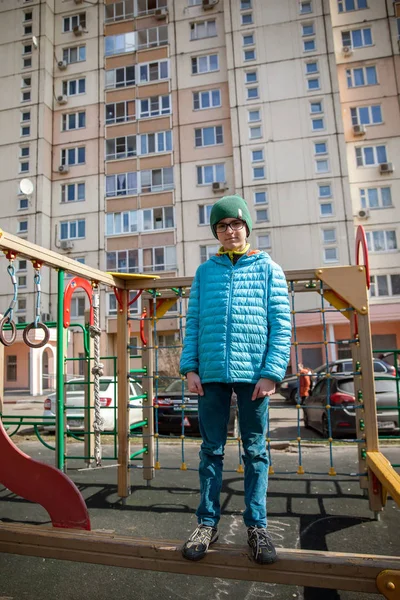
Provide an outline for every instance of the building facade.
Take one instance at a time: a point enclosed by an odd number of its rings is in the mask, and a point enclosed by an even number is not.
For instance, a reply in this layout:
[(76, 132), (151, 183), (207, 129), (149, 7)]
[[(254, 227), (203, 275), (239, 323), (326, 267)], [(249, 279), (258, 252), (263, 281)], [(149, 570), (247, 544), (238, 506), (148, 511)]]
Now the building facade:
[[(354, 263), (354, 229), (359, 222), (366, 228), (372, 273), (371, 300), (372, 331), (376, 347), (399, 347), (400, 264), (397, 241), (399, 221), (397, 148), (400, 140), (398, 3), (387, 0), (321, 0), (277, 2), (273, 0), (130, 0), (87, 2), (83, 0), (3, 0), (0, 9), (0, 131), (0, 188), (4, 199), (0, 206), (1, 228), (100, 269), (188, 276), (219, 247), (209, 228), (210, 207), (221, 195), (238, 192), (247, 199), (254, 222), (251, 244), (266, 251), (287, 270)], [(21, 340), (6, 350), (6, 387), (29, 388), (36, 394), (52, 384), (55, 335), (45, 351), (27, 350)], [(302, 360), (314, 367), (325, 359), (319, 316), (303, 313), (296, 317)], [(33, 321), (35, 298), (32, 266), (18, 256), (15, 263), (19, 288), (16, 321)], [(116, 301), (111, 289), (102, 294), (103, 355), (113, 356), (116, 342)], [(53, 320), (57, 314), (57, 276), (42, 268), (42, 320)], [(340, 315), (328, 314), (326, 336), (332, 341), (348, 339), (348, 326)], [(160, 345), (172, 345), (176, 337), (175, 309), (159, 324)], [(71, 310), (74, 322), (83, 323), (86, 297), (75, 295)], [(131, 345), (138, 344), (140, 303), (132, 308)], [(82, 336), (71, 329), (69, 355), (80, 356), (83, 351)], [(5, 285), (1, 289), (1, 311), (7, 310), (11, 289), (4, 260)], [(296, 309), (316, 308), (318, 296), (301, 295)], [(345, 355), (347, 347), (331, 345), (330, 359)], [(21, 193), (21, 180), (28, 178), (33, 184), (32, 194)]]

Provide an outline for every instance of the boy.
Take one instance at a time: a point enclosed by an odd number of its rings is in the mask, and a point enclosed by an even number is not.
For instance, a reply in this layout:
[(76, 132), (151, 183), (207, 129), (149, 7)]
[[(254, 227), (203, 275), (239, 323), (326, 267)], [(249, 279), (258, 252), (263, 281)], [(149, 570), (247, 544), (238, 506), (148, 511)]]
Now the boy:
[(197, 512), (198, 526), (182, 548), (183, 557), (192, 560), (204, 558), (210, 544), (217, 540), (220, 515), (219, 497), (222, 484), (223, 461), (232, 390), (237, 394), (241, 437), (243, 446), (245, 503), (244, 522), (248, 529), (248, 541), (254, 560), (262, 565), (276, 561), (276, 552), (267, 530), (266, 497), (269, 466), (265, 440), (269, 398), (275, 391), (275, 386), (284, 376), (288, 361), (291, 341), (291, 327), (287, 283), (281, 268), (265, 252), (251, 251), (247, 239), (252, 229), (252, 221), (246, 202), (238, 195), (224, 197), (214, 204), (210, 217), (210, 224), (214, 235), (221, 244), (220, 251), (197, 269), (191, 290), (186, 322), (186, 332), (180, 365), (181, 373), (187, 376), (189, 390), (199, 394), (198, 410), (201, 436), (203, 440), (200, 453), (200, 502)]

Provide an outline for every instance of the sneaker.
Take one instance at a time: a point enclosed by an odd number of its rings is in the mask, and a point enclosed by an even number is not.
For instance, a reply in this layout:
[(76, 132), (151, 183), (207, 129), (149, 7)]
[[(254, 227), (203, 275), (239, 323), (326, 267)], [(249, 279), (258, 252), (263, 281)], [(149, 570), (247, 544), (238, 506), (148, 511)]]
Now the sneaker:
[(269, 533), (268, 533), (266, 528), (248, 527), (248, 543), (251, 549), (253, 559), (260, 564), (273, 564), (277, 559), (277, 554)]
[(217, 541), (218, 537), (218, 532), (217, 528), (200, 524), (191, 535), (182, 547), (182, 554), (184, 558), (195, 561), (202, 559), (206, 554), (210, 545)]

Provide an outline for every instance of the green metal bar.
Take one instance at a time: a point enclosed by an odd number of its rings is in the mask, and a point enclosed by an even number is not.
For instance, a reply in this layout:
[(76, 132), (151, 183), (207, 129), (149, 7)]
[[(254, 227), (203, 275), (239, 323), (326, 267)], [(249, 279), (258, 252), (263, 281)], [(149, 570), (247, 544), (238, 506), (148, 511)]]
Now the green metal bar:
[(130, 455), (130, 460), (134, 460), (136, 457), (141, 455), (142, 454), (147, 453), (147, 446), (144, 447), (135, 452)]
[(47, 448), (54, 451), (56, 448), (47, 443), (42, 437), (39, 432), (38, 428), (38, 424), (35, 424), (34, 427), (35, 433), (39, 441)]
[(128, 372), (130, 373), (135, 374), (147, 374), (147, 368), (146, 367), (144, 368), (136, 369), (132, 369)]
[(59, 268), (58, 275), (58, 292), (57, 315), (57, 362), (56, 387), (56, 467), (62, 471), (65, 471), (65, 451), (64, 428), (64, 349), (64, 329), (63, 324), (64, 302), (64, 270)]
[(147, 419), (144, 420), (137, 423), (133, 424), (130, 425), (130, 431), (132, 431), (135, 429), (145, 426), (147, 426), (147, 424), (148, 422)]

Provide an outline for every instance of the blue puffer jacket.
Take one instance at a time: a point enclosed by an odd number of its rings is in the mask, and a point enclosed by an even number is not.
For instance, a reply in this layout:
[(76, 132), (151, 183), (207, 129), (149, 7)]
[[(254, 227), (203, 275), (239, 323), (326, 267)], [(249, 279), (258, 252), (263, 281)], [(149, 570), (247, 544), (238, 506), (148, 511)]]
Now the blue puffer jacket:
[(180, 370), (183, 375), (191, 371), (197, 372), (202, 382), (244, 382), (255, 383), (262, 377), (278, 382), (284, 377), (289, 357), (291, 338), (291, 325), (287, 283), (282, 269), (264, 252), (241, 256), (234, 266), (227, 255), (213, 256), (198, 268), (191, 289), (186, 322), (186, 332), (180, 364)]

